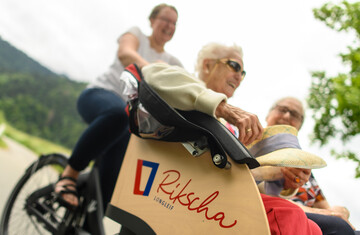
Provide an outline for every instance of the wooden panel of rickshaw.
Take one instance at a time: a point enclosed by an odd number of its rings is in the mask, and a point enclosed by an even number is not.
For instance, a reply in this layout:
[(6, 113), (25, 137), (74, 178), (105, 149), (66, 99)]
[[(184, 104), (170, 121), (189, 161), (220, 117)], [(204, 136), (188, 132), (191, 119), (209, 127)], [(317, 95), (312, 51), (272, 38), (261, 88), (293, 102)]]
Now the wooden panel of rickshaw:
[(256, 184), (251, 175), (250, 171), (246, 165), (236, 164), (230, 160), (232, 164), (232, 168), (228, 170), (218, 168), (213, 165), (210, 153), (206, 152), (199, 157), (194, 157), (179, 143), (172, 143), (141, 139), (132, 135), (110, 205), (115, 208), (119, 208), (139, 218), (149, 225), (156, 234), (266, 234), (270, 234), (264, 208)]

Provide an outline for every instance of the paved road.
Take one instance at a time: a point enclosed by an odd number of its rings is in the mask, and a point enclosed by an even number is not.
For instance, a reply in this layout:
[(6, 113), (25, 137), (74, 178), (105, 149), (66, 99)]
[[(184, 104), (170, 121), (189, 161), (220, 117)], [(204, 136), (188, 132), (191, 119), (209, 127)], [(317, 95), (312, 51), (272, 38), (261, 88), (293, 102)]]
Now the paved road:
[[(0, 210), (2, 215), (3, 208), (6, 201), (12, 189), (16, 183), (22, 175), (24, 171), (37, 157), (33, 152), (15, 142), (8, 138), (2, 137), (6, 143), (8, 147), (7, 149), (0, 148), (0, 188), (1, 186), (0, 195)], [(114, 234), (119, 232), (120, 225), (105, 217), (104, 223), (106, 234)]]

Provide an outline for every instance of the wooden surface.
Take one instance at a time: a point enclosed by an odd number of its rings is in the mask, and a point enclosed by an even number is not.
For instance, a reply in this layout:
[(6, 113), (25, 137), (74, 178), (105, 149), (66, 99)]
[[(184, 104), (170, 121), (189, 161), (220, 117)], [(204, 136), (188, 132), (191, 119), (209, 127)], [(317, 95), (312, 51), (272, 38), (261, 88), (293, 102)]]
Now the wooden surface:
[[(219, 169), (213, 165), (209, 151), (197, 158), (190, 155), (180, 143), (172, 143), (141, 139), (132, 135), (111, 202), (111, 205), (135, 215), (144, 221), (158, 234), (266, 234), (270, 234), (264, 208), (256, 185), (247, 166), (233, 163), (231, 170)], [(155, 174), (152, 185), (147, 184), (151, 178), (151, 173)], [(155, 172), (156, 165), (159, 168)]]

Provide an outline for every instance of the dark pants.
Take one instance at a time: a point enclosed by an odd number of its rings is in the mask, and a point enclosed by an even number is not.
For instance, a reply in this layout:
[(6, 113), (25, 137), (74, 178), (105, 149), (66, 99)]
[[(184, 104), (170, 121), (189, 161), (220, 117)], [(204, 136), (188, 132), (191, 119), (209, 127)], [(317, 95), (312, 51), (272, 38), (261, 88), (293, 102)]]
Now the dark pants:
[(91, 160), (100, 157), (97, 161), (99, 166), (100, 180), (102, 190), (104, 206), (106, 208), (107, 203), (110, 201), (120, 167), (126, 150), (130, 135), (127, 115), (125, 111), (126, 103), (118, 96), (114, 93), (103, 89), (94, 88), (83, 91), (78, 100), (78, 111), (84, 120), (89, 125), (78, 141), (69, 160), (70, 166), (76, 170), (81, 171), (87, 167)]
[(346, 221), (338, 217), (333, 216), (329, 216), (318, 214), (310, 213), (306, 213), (307, 217), (318, 225), (322, 231), (324, 235), (353, 235), (356, 233), (355, 232)]

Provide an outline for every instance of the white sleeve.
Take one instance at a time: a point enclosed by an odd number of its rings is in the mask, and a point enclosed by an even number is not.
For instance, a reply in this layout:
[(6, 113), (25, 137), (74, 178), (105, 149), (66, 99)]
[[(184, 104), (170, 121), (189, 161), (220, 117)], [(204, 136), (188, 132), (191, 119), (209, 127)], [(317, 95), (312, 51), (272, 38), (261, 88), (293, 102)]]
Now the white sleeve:
[(172, 107), (182, 110), (197, 110), (205, 113), (209, 115), (215, 116), (215, 110), (220, 103), (228, 98), (224, 94), (215, 92), (212, 90), (206, 88), (204, 83), (197, 79), (182, 68), (177, 66), (172, 66), (162, 63), (155, 63), (143, 67), (142, 71), (146, 82)]
[(128, 30), (121, 34), (118, 38), (118, 43), (120, 39), (124, 34), (130, 33), (131, 34), (133, 34), (140, 42), (140, 40), (143, 35), (143, 34), (139, 27), (134, 26), (134, 27), (129, 28)]

